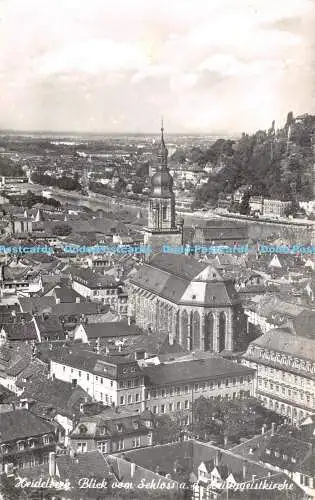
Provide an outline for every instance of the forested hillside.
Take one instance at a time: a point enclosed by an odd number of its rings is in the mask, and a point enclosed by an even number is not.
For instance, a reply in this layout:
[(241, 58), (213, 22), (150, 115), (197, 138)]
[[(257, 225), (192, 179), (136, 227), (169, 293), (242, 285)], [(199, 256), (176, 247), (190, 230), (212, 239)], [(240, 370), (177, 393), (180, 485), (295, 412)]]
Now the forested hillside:
[(214, 175), (210, 174), (208, 183), (199, 190), (196, 198), (204, 201), (215, 201), (222, 195), (232, 193), (241, 186), (251, 186), (251, 192), (254, 196), (259, 194), (269, 197), (285, 200), (294, 198), (295, 192), (299, 200), (308, 200), (312, 198), (312, 169), (314, 162), (314, 157), (312, 149), (312, 138), (315, 133), (315, 116), (305, 115), (295, 118), (291, 112), (287, 116), (286, 125), (282, 128), (275, 131), (274, 122), (268, 131), (259, 131), (252, 135), (243, 134), (239, 141), (221, 139), (217, 141), (206, 151), (200, 152), (196, 160), (201, 165), (211, 164), (215, 166), (220, 162), (224, 164), (224, 168)]

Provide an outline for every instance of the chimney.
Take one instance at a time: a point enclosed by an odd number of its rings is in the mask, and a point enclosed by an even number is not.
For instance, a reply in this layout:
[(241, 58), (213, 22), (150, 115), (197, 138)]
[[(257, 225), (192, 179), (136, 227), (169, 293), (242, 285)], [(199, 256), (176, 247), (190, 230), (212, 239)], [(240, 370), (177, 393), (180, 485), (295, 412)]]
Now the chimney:
[(227, 447), (228, 443), (228, 437), (225, 433), (224, 438), (224, 447)]
[(247, 461), (244, 461), (243, 463), (242, 472), (243, 480), (245, 481), (247, 478)]
[(265, 424), (264, 424), (261, 429), (261, 435), (264, 435), (265, 431)]
[(131, 319), (129, 315), (127, 318), (128, 326), (132, 325), (131, 324)]
[(216, 467), (220, 465), (221, 458), (221, 454), (220, 450), (217, 450), (215, 456), (214, 460), (214, 464)]
[(131, 465), (131, 478), (133, 478), (135, 473), (136, 465), (136, 464), (131, 462), (130, 467)]
[(276, 423), (272, 422), (271, 429), (271, 436), (274, 436), (275, 434), (275, 424)]
[(56, 476), (56, 453), (54, 452), (50, 452), (49, 455), (49, 476), (53, 477)]

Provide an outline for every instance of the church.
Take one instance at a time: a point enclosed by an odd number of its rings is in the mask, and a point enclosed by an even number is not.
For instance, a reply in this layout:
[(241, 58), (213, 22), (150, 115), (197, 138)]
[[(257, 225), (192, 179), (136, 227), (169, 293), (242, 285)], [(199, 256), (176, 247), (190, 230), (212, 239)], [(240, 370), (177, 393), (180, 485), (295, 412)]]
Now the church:
[(158, 151), (158, 156), (159, 170), (151, 177), (151, 188), (148, 212), (148, 226), (144, 231), (144, 244), (152, 247), (153, 251), (160, 249), (166, 243), (175, 246), (180, 246), (183, 242), (183, 222), (176, 224), (175, 197), (173, 190), (173, 179), (168, 168), (168, 151), (165, 144), (163, 123), (162, 122), (161, 133), (161, 142)]
[(148, 214), (148, 226), (145, 230), (144, 243), (152, 246), (153, 251), (149, 259), (143, 263), (138, 271), (129, 281), (129, 298), (128, 312), (129, 320), (148, 331), (168, 334), (171, 345), (175, 342), (188, 351), (200, 350), (228, 354), (246, 349), (247, 321), (238, 295), (231, 280), (222, 277), (215, 267), (198, 261), (192, 256), (184, 255), (164, 254), (158, 251), (163, 245), (168, 244), (173, 246), (182, 244), (183, 225), (176, 226), (175, 201), (172, 176), (169, 172), (167, 162), (168, 152), (165, 145), (162, 125), (161, 134), (161, 142), (158, 153), (160, 169), (151, 179), (151, 190)]

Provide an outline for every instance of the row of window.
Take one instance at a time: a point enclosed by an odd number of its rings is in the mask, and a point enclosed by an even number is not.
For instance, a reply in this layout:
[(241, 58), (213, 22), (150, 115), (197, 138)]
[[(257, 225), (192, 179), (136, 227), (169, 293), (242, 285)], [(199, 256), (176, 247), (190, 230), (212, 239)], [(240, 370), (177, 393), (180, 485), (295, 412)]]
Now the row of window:
[(270, 388), (270, 390), (274, 390), (279, 393), (280, 393), (284, 396), (292, 397), (296, 400), (299, 397), (302, 402), (306, 400), (307, 404), (311, 402), (311, 396), (309, 393), (305, 393), (302, 391), (293, 390), (290, 388), (281, 385), (275, 384), (266, 380), (262, 380), (261, 378), (258, 378), (258, 386), (262, 387), (262, 386), (266, 389)]
[(268, 405), (268, 400), (267, 398), (262, 396), (263, 395), (258, 395), (265, 407), (269, 408), (274, 411), (283, 415), (287, 415), (290, 419), (291, 417), (296, 420), (298, 418), (301, 420), (305, 417), (307, 416), (307, 412), (302, 411), (304, 410), (299, 410), (299, 411), (295, 408), (293, 408), (289, 405), (281, 404), (277, 401), (273, 401), (272, 399), (269, 400), (269, 404)]
[(141, 381), (139, 378), (135, 378), (135, 379), (126, 380), (122, 381), (119, 382), (119, 389), (126, 389), (139, 387), (141, 385)]
[[(70, 373), (73, 375), (75, 375), (75, 370), (76, 369), (65, 366), (62, 367), (63, 372), (65, 372), (67, 371), (65, 370), (70, 368)], [(102, 377), (96, 376), (95, 375), (95, 380), (96, 382), (100, 382), (102, 384), (104, 383), (104, 379)], [(77, 370), (77, 374), (79, 378), (83, 378), (81, 370)], [(90, 375), (92, 374), (84, 372), (86, 376), (86, 380), (89, 381), (90, 379)], [(113, 387), (113, 380), (110, 380), (110, 386)]]
[[(274, 377), (275, 376), (281, 377), (283, 379), (285, 378), (289, 380), (293, 383), (293, 381), (296, 385), (300, 385), (302, 386), (306, 384), (307, 385), (311, 385), (312, 381), (309, 379), (295, 375), (284, 370), (278, 370), (270, 367), (262, 366), (264, 365), (260, 366), (259, 367), (259, 372), (269, 374)], [(315, 385), (315, 381), (313, 381), (314, 386)]]
[(20, 459), (17, 462), (17, 468), (21, 469), (24, 468), (28, 468), (37, 467), (44, 464), (47, 464), (49, 460), (49, 456), (48, 455), (44, 455), (41, 460), (40, 460), (37, 455), (36, 457), (31, 456), (24, 460)]
[[(53, 441), (53, 437), (51, 436), (43, 436), (43, 438), (30, 438), (27, 440), (19, 441), (16, 443), (18, 452), (19, 451), (23, 451), (26, 449), (31, 448), (35, 448), (42, 445), (46, 446), (52, 443)], [(1, 445), (2, 453), (7, 454), (9, 453), (12, 448), (12, 446), (4, 444), (2, 446)]]
[(120, 397), (120, 405), (130, 404), (135, 403), (139, 403), (140, 401), (140, 393), (136, 393), (135, 395), (121, 396)]
[(212, 390), (216, 388), (221, 388), (235, 386), (238, 384), (250, 383), (253, 379), (249, 376), (245, 378), (243, 377), (238, 378), (228, 379), (216, 381), (212, 381), (200, 383), (197, 383), (193, 385), (186, 385), (183, 387), (173, 387), (157, 390), (146, 390), (146, 399), (153, 399), (159, 397), (164, 397), (176, 395), (187, 394), (191, 392), (195, 392), (204, 391), (209, 389)]
[(109, 290), (94, 290), (93, 292), (93, 296), (104, 295), (117, 295), (118, 291), (117, 289), (113, 289)]
[(284, 365), (290, 366), (294, 366), (300, 369), (308, 371), (312, 371), (314, 368), (310, 362), (306, 362), (301, 360), (298, 358), (291, 359), (287, 357), (277, 353), (273, 352), (269, 353), (270, 352), (265, 352), (262, 350), (257, 351), (256, 349), (252, 349), (251, 352), (252, 354), (257, 355), (261, 358), (263, 358), (280, 363)]
[[(124, 440), (120, 439), (115, 443), (111, 443), (112, 452), (113, 451), (120, 451), (124, 450), (125, 446)], [(77, 453), (83, 453), (87, 452), (87, 442), (83, 441), (79, 441), (81, 442), (77, 442)], [(109, 450), (109, 443), (107, 442), (101, 442), (97, 444), (97, 449), (103, 453), (107, 453)]]

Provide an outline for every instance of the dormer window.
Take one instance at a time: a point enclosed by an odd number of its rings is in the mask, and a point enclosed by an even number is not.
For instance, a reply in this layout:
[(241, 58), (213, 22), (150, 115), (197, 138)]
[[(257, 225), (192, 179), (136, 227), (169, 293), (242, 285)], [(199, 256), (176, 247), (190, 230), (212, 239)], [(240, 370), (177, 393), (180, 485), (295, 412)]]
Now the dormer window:
[(48, 435), (44, 435), (43, 438), (44, 445), (49, 445), (50, 439), (49, 441), (49, 437)]
[(269, 455), (271, 454), (271, 450), (267, 448), (266, 450), (266, 454)]
[(138, 423), (140, 422), (136, 421), (133, 423), (134, 429), (139, 429), (140, 424)]
[(36, 444), (35, 438), (34, 440), (33, 438), (29, 440), (29, 444), (30, 448), (33, 448), (37, 445)]
[(122, 432), (123, 430), (123, 425), (121, 424), (117, 424), (117, 430), (118, 432)]
[(194, 293), (192, 296), (192, 299), (196, 299), (196, 295)]
[(291, 457), (291, 461), (292, 463), (296, 463), (296, 461), (295, 457)]
[(7, 445), (2, 445), (1, 448), (3, 454), (8, 454), (9, 450), (9, 446)]
[(84, 425), (80, 425), (79, 428), (79, 432), (80, 434), (84, 434), (87, 433), (87, 427)]
[(99, 433), (102, 435), (106, 435), (107, 433), (107, 428), (104, 426), (103, 426), (99, 428)]
[(19, 451), (23, 451), (25, 448), (25, 442), (23, 441), (19, 441), (17, 444), (18, 449)]
[(283, 460), (286, 461), (287, 461), (288, 457), (286, 454), (283, 454)]

